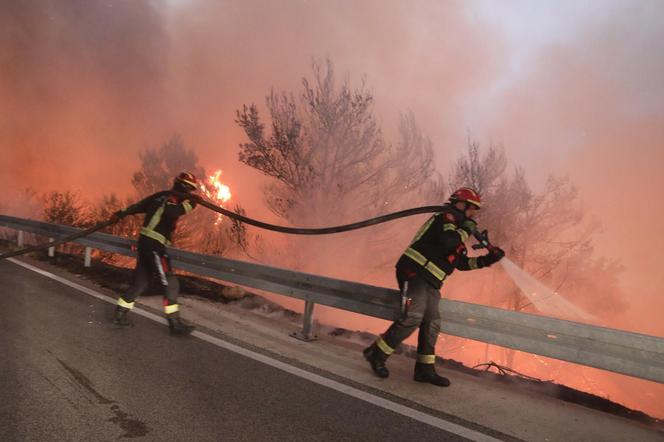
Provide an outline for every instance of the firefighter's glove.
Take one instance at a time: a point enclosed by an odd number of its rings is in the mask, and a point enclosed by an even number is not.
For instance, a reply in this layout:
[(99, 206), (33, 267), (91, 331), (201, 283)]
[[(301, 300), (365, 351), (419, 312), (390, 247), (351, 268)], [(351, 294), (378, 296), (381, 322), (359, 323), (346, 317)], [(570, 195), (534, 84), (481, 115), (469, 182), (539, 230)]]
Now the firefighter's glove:
[(499, 261), (505, 256), (505, 252), (500, 248), (499, 247), (491, 246), (490, 250), (488, 254), (484, 255), (484, 261), (487, 266), (489, 266)]

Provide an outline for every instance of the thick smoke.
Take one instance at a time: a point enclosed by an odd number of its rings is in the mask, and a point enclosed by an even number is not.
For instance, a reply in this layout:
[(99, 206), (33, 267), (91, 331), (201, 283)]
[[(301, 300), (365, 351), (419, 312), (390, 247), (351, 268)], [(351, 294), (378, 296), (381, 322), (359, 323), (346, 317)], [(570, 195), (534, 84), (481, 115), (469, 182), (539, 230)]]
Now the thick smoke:
[(664, 59), (659, 54), (659, 42), (664, 41), (664, 4), (657, 2), (632, 3), (618, 9), (599, 22), (562, 42), (543, 48), (523, 72), (497, 101), (493, 114), (482, 131), (503, 141), (513, 159), (525, 166), (529, 176), (536, 181), (538, 174), (552, 171), (559, 174), (569, 174), (578, 186), (589, 213), (600, 221), (603, 227), (595, 242), (598, 255), (620, 258), (626, 267), (622, 280), (632, 308), (628, 320), (621, 324), (635, 331), (664, 335), (656, 314), (664, 305), (659, 292), (664, 285), (664, 277), (659, 270), (660, 252), (664, 246), (664, 236), (658, 233), (664, 211), (664, 199), (657, 193), (664, 183), (661, 167), (664, 163)]
[[(524, 166), (529, 178), (536, 183), (549, 173), (571, 174), (589, 211), (605, 225), (596, 242), (598, 255), (620, 257), (627, 268), (622, 280), (632, 308), (619, 324), (641, 332), (664, 335), (656, 314), (663, 309), (660, 292), (664, 281), (658, 265), (664, 240), (660, 230), (664, 199), (657, 193), (664, 183), (660, 169), (664, 161), (664, 63), (659, 46), (664, 39), (664, 6), (661, 2), (617, 3), (587, 25), (579, 27), (554, 44), (540, 48), (515, 71), (512, 62), (517, 48), (510, 46), (499, 25), (474, 13), (475, 3), (428, 1), (297, 2), (245, 1), (223, 2), (49, 1), (2, 1), (0, 14), (0, 187), (13, 194), (30, 185), (38, 190), (77, 190), (90, 199), (111, 191), (128, 196), (139, 152), (147, 146), (157, 146), (179, 132), (207, 169), (222, 168), (235, 197), (252, 215), (267, 218), (260, 191), (264, 178), (237, 161), (237, 146), (245, 137), (234, 122), (236, 109), (253, 102), (261, 106), (270, 89), (299, 91), (301, 77), (308, 74), (312, 57), (332, 59), (340, 75), (347, 72), (354, 83), (365, 73), (386, 133), (392, 137), (400, 112), (410, 109), (437, 149), (438, 164), (444, 174), (469, 135), (503, 143), (512, 162)], [(614, 388), (611, 396), (627, 400), (631, 395)], [(661, 405), (644, 404), (663, 415)], [(345, 318), (340, 325), (352, 324), (354, 320)]]
[[(91, 194), (126, 189), (140, 149), (159, 144), (176, 132), (197, 149), (201, 159), (229, 170), (224, 174), (239, 194), (246, 192), (248, 201), (261, 199), (255, 192), (248, 190), (259, 175), (235, 163), (242, 134), (234, 122), (235, 110), (245, 103), (262, 104), (270, 88), (295, 90), (309, 69), (312, 57), (331, 57), (340, 73), (348, 72), (357, 82), (365, 73), (384, 114), (386, 131), (396, 126), (399, 112), (412, 108), (438, 145), (457, 138), (454, 131), (463, 126), (460, 111), (464, 100), (491, 79), (500, 63), (501, 50), (481, 24), (469, 23), (461, 5), (454, 3), (422, 2), (415, 8), (400, 2), (339, 2), (294, 2), (288, 5), (270, 2), (176, 2), (172, 4), (122, 1), (90, 2), (77, 0), (64, 4), (36, 1), (4, 2), (0, 16), (2, 61), (0, 101), (3, 116), (0, 147), (11, 155), (2, 155), (2, 186), (15, 189), (29, 184), (45, 190), (56, 185), (83, 189)], [(103, 164), (103, 174), (95, 167)]]
[[(664, 278), (660, 269), (661, 251), (664, 247), (664, 236), (660, 234), (664, 212), (664, 200), (658, 193), (664, 184), (661, 168), (664, 163), (664, 60), (660, 54), (660, 42), (664, 40), (664, 4), (657, 2), (615, 3), (610, 13), (601, 13), (601, 19), (539, 50), (495, 99), (479, 132), (504, 143), (510, 156), (525, 167), (529, 177), (534, 181), (547, 173), (568, 174), (578, 186), (590, 216), (595, 217), (603, 226), (594, 241), (597, 255), (620, 259), (626, 268), (620, 279), (630, 307), (627, 312), (617, 312), (608, 325), (664, 337), (659, 313), (664, 306), (661, 294)], [(661, 416), (664, 411), (657, 399), (662, 393), (660, 386), (619, 376), (583, 369), (608, 394)], [(582, 388), (582, 380), (561, 371), (561, 380)]]
[(164, 87), (164, 81), (170, 44), (159, 15), (149, 5), (133, 2), (91, 2), (75, 0), (67, 3), (39, 2), (3, 2), (0, 17), (1, 88), (0, 97), (3, 118), (0, 143), (3, 153), (0, 165), (2, 186), (7, 189), (30, 185), (41, 189), (59, 187), (93, 188), (98, 185), (106, 189), (116, 186), (126, 190), (127, 160), (137, 148), (143, 146), (148, 138), (169, 114)]

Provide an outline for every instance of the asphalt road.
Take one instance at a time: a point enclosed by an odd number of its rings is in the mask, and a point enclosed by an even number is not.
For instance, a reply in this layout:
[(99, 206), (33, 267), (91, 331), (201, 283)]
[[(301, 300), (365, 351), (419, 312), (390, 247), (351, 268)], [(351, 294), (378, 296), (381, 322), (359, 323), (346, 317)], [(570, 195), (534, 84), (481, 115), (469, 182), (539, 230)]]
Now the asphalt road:
[(136, 327), (128, 330), (117, 330), (110, 327), (111, 305), (6, 261), (0, 261), (0, 441), (105, 441), (130, 439), (164, 441), (341, 441), (348, 440), (371, 441), (452, 441), (466, 439), (301, 378), (195, 338), (176, 338), (168, 336), (167, 327), (135, 314)]

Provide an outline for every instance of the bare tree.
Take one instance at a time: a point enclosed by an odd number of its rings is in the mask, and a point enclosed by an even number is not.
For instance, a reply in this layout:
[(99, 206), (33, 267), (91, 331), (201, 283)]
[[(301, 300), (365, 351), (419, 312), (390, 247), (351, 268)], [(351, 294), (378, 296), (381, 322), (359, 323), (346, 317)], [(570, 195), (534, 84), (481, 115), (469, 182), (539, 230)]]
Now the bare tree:
[(275, 179), (265, 190), (267, 206), (277, 215), (293, 223), (312, 222), (323, 219), (328, 222), (348, 221), (348, 209), (358, 216), (381, 213), (395, 206), (408, 195), (416, 194), (433, 173), (431, 142), (421, 134), (411, 113), (402, 116), (400, 129), (401, 138), (395, 147), (387, 143), (373, 113), (373, 95), (367, 90), (364, 80), (359, 88), (353, 88), (347, 79), (337, 86), (332, 62), (328, 60), (323, 67), (318, 62), (313, 62), (313, 79), (302, 79), (303, 89), (298, 99), (291, 93), (278, 93), (272, 90), (265, 101), (270, 114), (271, 132), (267, 134), (256, 105), (244, 106), (237, 114), (237, 123), (244, 129), (249, 141), (240, 145), (239, 160)]
[(198, 163), (197, 155), (193, 149), (187, 148), (182, 137), (175, 134), (158, 148), (148, 148), (139, 154), (141, 166), (133, 175), (132, 182), (138, 197), (144, 197), (151, 194), (171, 187), (173, 178), (182, 171), (188, 171), (199, 177), (205, 177), (205, 171)]
[[(527, 181), (524, 171), (517, 167), (510, 176), (507, 172), (507, 160), (502, 148), (491, 146), (483, 153), (478, 143), (469, 143), (467, 153), (457, 161), (449, 188), (467, 185), (475, 187), (481, 193), (485, 203), (480, 213), (480, 226), (488, 228), (493, 242), (505, 249), (509, 258), (534, 276), (567, 296), (575, 303), (591, 309), (594, 313), (625, 308), (625, 303), (617, 282), (617, 276), (622, 269), (618, 261), (593, 258), (593, 234), (598, 225), (587, 219), (576, 188), (569, 178), (548, 177), (541, 192), (534, 192)], [(526, 310), (534, 308), (515, 285), (508, 290), (498, 290), (503, 296), (499, 303), (512, 310)], [(513, 364), (514, 351), (506, 350), (507, 365)]]
[[(559, 268), (562, 260), (592, 249), (590, 233), (595, 226), (585, 222), (585, 213), (578, 198), (577, 190), (568, 178), (548, 177), (541, 193), (535, 193), (527, 182), (524, 171), (517, 167), (510, 177), (507, 172), (507, 160), (502, 148), (491, 146), (483, 156), (478, 143), (469, 143), (467, 154), (457, 161), (450, 188), (456, 188), (463, 185), (470, 185), (478, 190), (486, 203), (480, 212), (480, 223), (489, 229), (492, 239), (506, 250), (510, 258), (538, 278), (551, 277), (554, 271)], [(521, 303), (513, 301), (512, 308), (517, 309)]]
[(467, 152), (465, 155), (458, 159), (450, 182), (452, 189), (461, 185), (470, 186), (479, 192), (484, 195), (494, 192), (505, 172), (507, 165), (507, 159), (503, 149), (498, 147), (490, 146), (487, 152), (483, 156), (478, 142), (469, 141)]
[[(399, 139), (394, 143), (387, 142), (373, 111), (374, 98), (363, 79), (358, 87), (351, 86), (349, 80), (337, 81), (332, 61), (328, 60), (323, 64), (313, 61), (311, 79), (303, 78), (300, 95), (272, 90), (266, 99), (270, 128), (268, 132), (255, 103), (237, 110), (236, 122), (245, 131), (248, 141), (240, 145), (240, 161), (275, 179), (263, 189), (267, 206), (274, 213), (294, 225), (305, 226), (335, 225), (362, 219), (417, 205), (424, 200), (424, 188), (433, 186), (438, 177), (434, 172), (432, 143), (420, 130), (412, 113), (402, 114), (399, 126)], [(365, 237), (337, 235), (333, 240), (316, 238), (317, 255), (332, 254), (333, 250), (358, 251), (358, 241), (364, 242), (364, 255), (370, 254), (372, 259), (364, 261), (374, 268), (395, 260), (394, 251), (389, 252), (394, 235), (393, 226), (379, 226)], [(309, 258), (299, 255), (301, 247), (294, 247), (293, 258), (297, 263), (312, 262)], [(291, 244), (302, 243), (306, 240), (291, 238)]]

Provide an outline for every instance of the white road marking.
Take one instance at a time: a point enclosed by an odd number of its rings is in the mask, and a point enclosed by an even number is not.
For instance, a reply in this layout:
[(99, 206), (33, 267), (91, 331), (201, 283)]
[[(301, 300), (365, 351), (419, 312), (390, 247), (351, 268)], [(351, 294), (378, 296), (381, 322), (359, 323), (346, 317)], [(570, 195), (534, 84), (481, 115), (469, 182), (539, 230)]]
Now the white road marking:
[[(419, 411), (381, 397), (311, 372), (299, 368), (267, 356), (230, 343), (218, 338), (199, 331), (193, 331), (192, 336), (217, 346), (278, 369), (369, 403), (429, 425), (477, 442), (497, 442), (501, 440), (454, 423)], [(8, 258), (9, 261), (103, 301), (114, 305), (118, 302), (114, 299), (69, 280), (13, 258)], [(166, 319), (135, 306), (132, 312), (157, 322), (167, 324)]]

